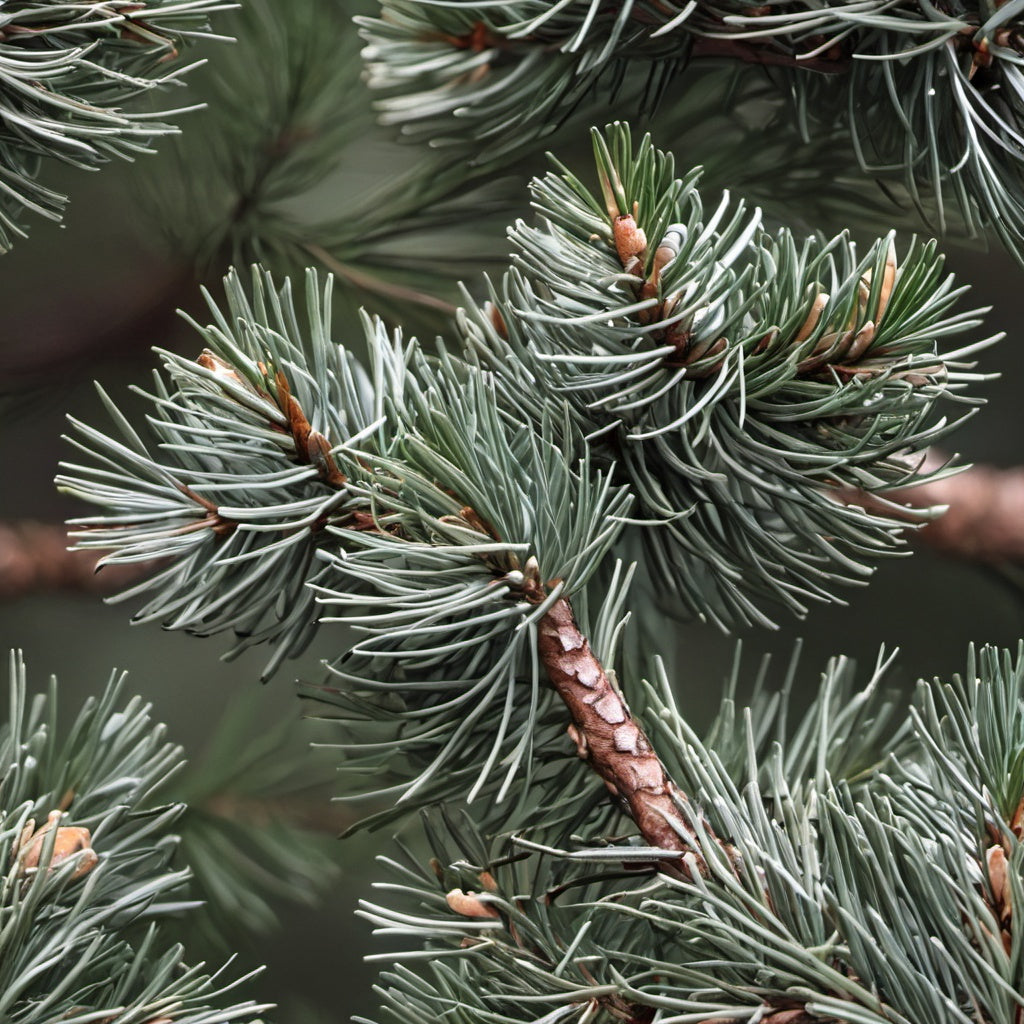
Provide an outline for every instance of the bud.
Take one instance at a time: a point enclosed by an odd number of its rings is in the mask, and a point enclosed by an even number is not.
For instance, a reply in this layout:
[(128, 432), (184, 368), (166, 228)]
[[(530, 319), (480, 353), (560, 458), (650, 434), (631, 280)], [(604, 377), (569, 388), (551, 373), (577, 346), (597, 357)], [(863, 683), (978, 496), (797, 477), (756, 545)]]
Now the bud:
[[(91, 847), (91, 835), (89, 829), (78, 827), (57, 827), (51, 858), (47, 867), (47, 874), (51, 873), (62, 863), (72, 857), (80, 855), (79, 864), (70, 879), (75, 880), (90, 872), (98, 862), (98, 857)], [(12, 857), (17, 863), (19, 876), (23, 878), (31, 876), (38, 870), (46, 837), (63, 815), (61, 811), (53, 811), (48, 816), (46, 824), (36, 831), (34, 819), (30, 818), (12, 849)]]
[(465, 892), (459, 889), (453, 889), (446, 895), (446, 901), (451, 910), (464, 917), (480, 919), (499, 919), (499, 913), (494, 907), (482, 902), (474, 892)]

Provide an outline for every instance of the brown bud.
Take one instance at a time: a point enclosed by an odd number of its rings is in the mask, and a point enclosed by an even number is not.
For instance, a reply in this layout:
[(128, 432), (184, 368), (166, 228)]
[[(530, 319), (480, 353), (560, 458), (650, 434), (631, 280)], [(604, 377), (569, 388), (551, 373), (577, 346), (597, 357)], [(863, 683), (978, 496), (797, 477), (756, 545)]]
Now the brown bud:
[(987, 850), (986, 855), (988, 874), (994, 902), (994, 908), (997, 912), (1000, 922), (1006, 924), (1012, 916), (1012, 895), (1005, 851), (1001, 845), (994, 845)]
[(196, 361), (201, 366), (209, 370), (220, 380), (224, 380), (243, 387), (252, 392), (256, 393), (250, 382), (242, 377), (232, 365), (208, 349), (202, 352)]
[(500, 309), (494, 303), (487, 301), (484, 307), (492, 326), (497, 334), (504, 340), (509, 340), (508, 328)]
[(879, 297), (878, 307), (875, 313), (875, 323), (880, 322), (888, 305), (895, 285), (897, 273), (897, 265), (894, 245), (890, 241), (883, 273), (883, 281)]
[(322, 479), (331, 486), (342, 488), (347, 482), (347, 477), (339, 469), (332, 453), (330, 443), (326, 437), (317, 431), (310, 430), (305, 439), (307, 461), (312, 465), (316, 466)]
[(823, 311), (829, 299), (829, 295), (825, 293), (819, 293), (812, 302), (811, 308), (803, 324), (794, 338), (794, 343), (799, 344), (808, 339), (817, 326)]
[[(80, 855), (79, 863), (71, 877), (73, 881), (90, 872), (98, 862), (98, 857), (91, 847), (91, 833), (86, 827), (57, 827), (51, 856), (47, 869), (48, 874), (69, 858)], [(34, 819), (30, 819), (12, 849), (12, 857), (17, 861), (19, 877), (28, 877), (38, 870), (47, 835), (62, 817), (62, 812), (54, 811), (49, 814), (46, 824), (36, 831)]]
[(469, 918), (486, 919), (486, 918), (499, 919), (499, 914), (496, 908), (481, 901), (475, 892), (465, 892), (459, 889), (453, 889), (447, 894), (446, 899), (448, 906), (456, 913)]
[(647, 240), (644, 232), (637, 224), (635, 218), (630, 213), (616, 217), (613, 223), (613, 239), (619, 259), (624, 269), (630, 273), (641, 274), (643, 258), (646, 254)]
[(844, 356), (844, 361), (852, 363), (861, 358), (873, 342), (875, 335), (875, 326), (872, 321), (868, 321), (863, 326), (849, 342), (849, 346)]
[(1010, 827), (1019, 838), (1024, 838), (1024, 798), (1022, 798), (1015, 811), (1010, 821)]
[[(665, 267), (678, 256), (680, 244), (680, 236), (678, 232), (670, 232), (659, 243), (656, 249), (650, 272), (640, 291), (640, 299), (648, 299), (657, 296), (660, 285), (660, 277)], [(643, 311), (640, 318), (649, 322), (666, 317), (671, 314), (671, 309), (667, 307), (667, 303), (662, 303), (658, 308)]]

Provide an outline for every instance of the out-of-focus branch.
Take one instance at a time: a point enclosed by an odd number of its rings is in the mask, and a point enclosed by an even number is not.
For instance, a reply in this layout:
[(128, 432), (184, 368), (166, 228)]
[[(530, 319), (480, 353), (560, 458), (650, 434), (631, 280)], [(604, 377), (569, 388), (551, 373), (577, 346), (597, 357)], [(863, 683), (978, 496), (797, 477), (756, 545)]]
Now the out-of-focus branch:
[[(990, 564), (1016, 562), (1024, 564), (1024, 468), (1001, 469), (985, 466), (976, 466), (952, 476), (888, 494), (890, 500), (912, 502), (915, 507), (947, 505), (947, 512), (912, 535), (915, 541), (954, 557)], [(150, 563), (133, 566), (112, 566), (96, 572), (96, 554), (67, 550), (67, 535), (64, 526), (28, 521), (0, 523), (0, 600), (12, 600), (38, 592), (68, 590), (102, 594), (114, 592), (139, 579), (153, 568)], [(893, 505), (874, 501), (861, 493), (843, 494), (841, 499), (894, 515)], [(935, 455), (928, 461), (937, 467), (945, 462), (941, 456)]]
[(953, 556), (987, 563), (1024, 562), (1024, 468), (1000, 469), (987, 466), (975, 466), (957, 475), (919, 485), (898, 493), (900, 498), (913, 501), (916, 506), (948, 505), (948, 512), (919, 530), (915, 537), (922, 543)]
[(283, 823), (312, 832), (333, 836), (341, 835), (359, 819), (351, 808), (340, 803), (327, 801), (320, 796), (306, 797), (289, 794), (285, 797), (241, 798), (229, 793), (215, 794), (200, 805), (201, 810), (216, 818), (240, 822), (248, 826), (265, 827), (275, 822)]
[(65, 526), (29, 521), (0, 522), (0, 601), (22, 598), (38, 592), (79, 591), (103, 594), (123, 588), (152, 569), (152, 563), (135, 566), (112, 566), (96, 572), (97, 555), (91, 552), (69, 551), (67, 532)]
[[(835, 492), (838, 500), (913, 523), (921, 521), (912, 511), (899, 507), (904, 501), (916, 509), (946, 505), (945, 512), (913, 533), (911, 540), (954, 557), (986, 564), (1024, 563), (1024, 467), (1001, 469), (982, 465), (972, 467), (954, 475), (885, 493), (884, 499), (859, 491), (848, 490)], [(923, 471), (937, 471), (947, 464), (947, 459), (939, 452), (933, 450), (928, 454)]]
[(41, 310), (31, 308), (24, 313), (14, 312), (12, 321), (5, 324), (5, 337), (31, 339), (31, 343), (0, 347), (0, 392), (15, 394), (37, 387), (79, 380), (98, 359), (143, 352), (155, 344), (166, 344), (168, 336), (179, 320), (178, 308), (189, 305), (196, 293), (195, 277), (190, 267), (167, 265), (154, 270), (148, 279), (132, 281), (128, 294), (116, 289), (90, 303), (55, 303)]

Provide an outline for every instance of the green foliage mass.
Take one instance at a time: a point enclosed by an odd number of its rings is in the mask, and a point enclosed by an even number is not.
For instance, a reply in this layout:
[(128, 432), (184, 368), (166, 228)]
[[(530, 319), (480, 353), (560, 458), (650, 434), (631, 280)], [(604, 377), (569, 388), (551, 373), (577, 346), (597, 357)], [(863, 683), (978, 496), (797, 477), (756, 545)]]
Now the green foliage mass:
[[(412, 852), (391, 861), (397, 904), (367, 902), (365, 915), (415, 945), (381, 980), (385, 1014), (400, 1021), (591, 1022), (752, 1020), (782, 1013), (873, 1024), (941, 1019), (1013, 1023), (1021, 1007), (1021, 960), (1007, 916), (1021, 891), (1021, 662), (985, 651), (962, 682), (924, 687), (908, 721), (879, 692), (883, 661), (865, 691), (855, 692), (847, 661), (828, 666), (817, 705), (793, 727), (783, 697), (760, 695), (741, 721), (730, 698), (705, 744), (685, 721), (663, 667), (626, 643), (631, 572), (613, 557), (640, 547), (648, 576), (675, 586), (660, 593), (723, 625), (767, 619), (758, 604), (768, 598), (796, 610), (870, 570), (870, 559), (899, 550), (901, 526), (927, 516), (885, 496), (893, 488), (926, 478), (921, 455), (973, 404), (970, 356), (988, 341), (946, 342), (979, 326), (932, 244), (911, 243), (900, 258), (892, 235), (859, 252), (846, 236), (800, 241), (725, 197), (706, 214), (695, 173), (677, 179), (671, 158), (617, 124), (595, 135), (596, 191), (563, 168), (532, 185), (538, 225), (515, 224), (513, 261), (484, 304), (468, 299), (454, 326), (457, 348), (441, 342), (433, 353), (364, 316), (365, 363), (331, 338), (331, 285), (308, 273), (304, 303), (257, 269), (249, 289), (229, 275), (225, 309), (213, 302), (198, 361), (163, 352), (145, 438), (104, 398), (119, 437), (74, 423), (82, 461), (67, 465), (60, 486), (101, 509), (78, 522), (80, 543), (124, 564), (160, 557), (158, 569), (126, 596), (147, 595), (142, 617), (201, 634), (234, 631), (237, 646), (274, 642), (268, 673), (314, 638), (337, 645), (324, 682), (303, 689), (317, 715), (335, 722), (350, 788), (389, 801), (367, 824), (380, 825), (421, 807), (435, 858), (425, 867)], [(684, 849), (654, 851), (559, 737), (566, 719), (538, 656), (541, 622), (564, 597), (687, 796), (675, 802)]]
[(138, 3), (125, 0), (55, 3), (50, 0), (22, 0), (4, 4), (0, 13), (0, 215), (0, 252), (9, 249), (15, 237), (25, 234), (22, 223), (27, 212), (59, 220), (67, 198), (42, 184), (46, 161), (54, 159), (84, 169), (94, 169), (115, 157), (130, 158), (149, 151), (153, 138), (177, 130), (148, 109), (130, 109), (130, 100), (176, 83), (189, 68), (167, 66), (194, 37), (209, 35), (208, 16), (233, 5), (217, 0), (154, 0)]
[(370, 85), (379, 90), (381, 117), (411, 134), (471, 151), (476, 162), (503, 161), (539, 135), (551, 134), (575, 105), (602, 89), (613, 95), (627, 82), (619, 109), (649, 110), (670, 93), (685, 90), (697, 63), (706, 58), (764, 65), (776, 90), (776, 102), (799, 127), (805, 142), (839, 130), (848, 139), (863, 174), (895, 182), (940, 231), (946, 228), (948, 207), (970, 231), (994, 232), (1020, 262), (1024, 248), (1024, 165), (1021, 154), (1024, 46), (1019, 5), (986, 0), (935, 4), (916, 0), (845, 0), (824, 4), (802, 0), (777, 0), (757, 6), (724, 0), (704, 4), (637, 0), (611, 6), (595, 0), (486, 2), (385, 0), (379, 16), (362, 20)]
[[(500, 1024), (745, 1021), (801, 1012), (811, 1020), (914, 1024), (924, 1021), (1015, 1022), (1024, 1006), (1024, 959), (1008, 915), (1024, 894), (1019, 765), (1024, 736), (1024, 663), (1021, 656), (988, 648), (970, 657), (964, 678), (920, 684), (909, 718), (902, 720), (880, 688), (884, 662), (864, 690), (854, 690), (851, 663), (840, 659), (828, 665), (816, 703), (788, 736), (784, 700), (763, 690), (739, 719), (730, 698), (711, 730), (712, 741), (725, 739), (722, 757), (685, 724), (667, 679), (648, 689), (650, 719), (659, 723), (659, 750), (665, 751), (720, 835), (730, 836), (731, 858), (705, 832), (700, 851), (708, 858), (709, 877), (680, 880), (670, 872), (638, 878), (628, 867), (650, 852), (623, 844), (556, 849), (531, 840), (529, 829), (489, 842), (466, 818), (426, 820), (435, 856), (432, 872), (409, 858), (388, 861), (393, 878), (362, 911), (385, 934), (403, 934), (410, 948), (382, 977), (383, 1021), (492, 1021)], [(1009, 809), (1001, 765), (1014, 763)], [(870, 764), (850, 756), (873, 748)]]
[(165, 730), (151, 720), (148, 706), (138, 699), (121, 700), (122, 680), (115, 676), (98, 698), (90, 701), (66, 730), (58, 726), (55, 681), (46, 695), (30, 696), (23, 663), (12, 653), (7, 719), (0, 731), (0, 929), (0, 1016), (18, 1024), (50, 1024), (54, 1021), (141, 1024), (170, 1013), (183, 1024), (220, 1024), (255, 1021), (264, 1008), (247, 1001), (231, 1005), (229, 992), (238, 983), (187, 961), (182, 947), (167, 936), (175, 917), (198, 912), (187, 893), (188, 872), (171, 865), (177, 842), (175, 828), (185, 806), (161, 802), (155, 795), (182, 763), (181, 749), (165, 740)]
[[(808, 610), (904, 548), (903, 530), (932, 516), (893, 492), (953, 471), (925, 467), (926, 452), (975, 408), (981, 310), (966, 310), (935, 243), (772, 226), (759, 209), (706, 183), (728, 179), (787, 196), (837, 175), (840, 204), (862, 194), (850, 168), (884, 177), (925, 218), (994, 230), (1019, 257), (1024, 229), (1020, 151), (1021, 2), (931, 5), (903, 0), (768, 3), (387, 1), (363, 26), (368, 74), (384, 122), (434, 146), (421, 165), (374, 188), (349, 210), (325, 214), (301, 203), (365, 145), (352, 37), (336, 48), (340, 9), (253, 0), (234, 16), (243, 40), (200, 85), (225, 101), (203, 115), (204, 138), (175, 147), (152, 203), (175, 250), (203, 269), (228, 258), (292, 267), (312, 259), (336, 272), (344, 287), (444, 309), (423, 287), (471, 260), (468, 246), (431, 278), (428, 235), (509, 208), (498, 176), (520, 170), (572, 109), (586, 117), (608, 87), (627, 103), (664, 104), (676, 142), (721, 126), (722, 144), (705, 179), (618, 122), (593, 134), (594, 176), (560, 164), (530, 185), (535, 217), (510, 227), (511, 258), (490, 281), (472, 282), (444, 337), (429, 348), (376, 318), (336, 317), (334, 283), (308, 270), (302, 291), (262, 268), (227, 275), (224, 302), (207, 293), (210, 322), (190, 321), (203, 349), (196, 360), (164, 349), (138, 426), (102, 391), (110, 432), (74, 420), (60, 487), (98, 510), (75, 521), (77, 544), (141, 574), (120, 598), (141, 605), (134, 619), (203, 636), (230, 634), (228, 657), (267, 644), (267, 678), (317, 639), (326, 653), (324, 678), (301, 687), (311, 714), (328, 722), (348, 795), (371, 799), (370, 828), (420, 815), (429, 860), (412, 844), (384, 860), (392, 875), (360, 913), (404, 946), (381, 974), (382, 1020), (476, 1024), (811, 1024), (1018, 1024), (1024, 1015), (1024, 941), (1013, 917), (1024, 904), (1024, 653), (972, 652), (965, 677), (921, 685), (908, 715), (883, 690), (884, 656), (860, 690), (845, 659), (827, 665), (814, 706), (795, 721), (788, 706), (796, 659), (779, 694), (758, 685), (749, 709), (738, 710), (739, 666), (709, 734), (698, 736), (677, 700), (695, 678), (673, 679), (656, 654), (660, 625), (685, 612), (729, 630)], [(309, 897), (331, 870), (309, 832), (264, 824), (267, 802), (297, 800), (290, 762), (271, 735), (255, 746), (230, 734), (190, 782), (169, 781), (181, 760), (137, 700), (121, 706), (114, 683), (61, 738), (50, 698), (30, 701), (15, 660), (8, 723), (0, 733), (0, 1017), (24, 1024), (205, 1024), (252, 1020), (265, 1009), (224, 995), (234, 986), (189, 965), (170, 935), (178, 917), (215, 933), (267, 927), (270, 896)], [(120, 107), (129, 96), (175, 80), (155, 66), (224, 5), (208, 0), (114, 3), (0, 5), (0, 86), (9, 138), (0, 137), (0, 241), (8, 245), (24, 207), (53, 214), (61, 201), (36, 183), (43, 155), (87, 166), (140, 149), (166, 125)], [(600, 758), (622, 757), (644, 788), (652, 760), (675, 781), (659, 791), (670, 844), (657, 846)], [(604, 724), (634, 731), (599, 753), (566, 689), (598, 686)], [(696, 78), (691, 65), (710, 56), (766, 66), (763, 80), (728, 72)], [(758, 117), (780, 130), (761, 167), (747, 159)], [(550, 651), (555, 610), (576, 619)], [(658, 756), (641, 759), (640, 721)], [(197, 862), (193, 889), (174, 856)], [(249, 89), (262, 56), (274, 71)], [(189, 890), (215, 904), (200, 916)]]

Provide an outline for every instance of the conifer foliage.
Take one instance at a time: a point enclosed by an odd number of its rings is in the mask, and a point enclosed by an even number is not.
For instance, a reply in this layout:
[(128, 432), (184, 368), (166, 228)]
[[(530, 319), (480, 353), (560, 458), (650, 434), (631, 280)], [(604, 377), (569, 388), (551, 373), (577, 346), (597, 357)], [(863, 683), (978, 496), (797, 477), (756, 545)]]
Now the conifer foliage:
[(514, 226), (514, 262), (483, 304), (467, 299), (450, 341), (433, 353), (366, 318), (367, 363), (330, 339), (330, 284), (308, 274), (303, 316), (288, 284), (229, 276), (226, 309), (214, 301), (196, 361), (165, 353), (145, 438), (106, 400), (116, 434), (74, 424), (81, 459), (66, 467), (60, 486), (102, 510), (78, 522), (80, 543), (109, 550), (108, 562), (160, 559), (143, 614), (167, 626), (277, 644), (268, 672), (314, 637), (337, 653), (325, 682), (306, 691), (341, 731), (344, 769), (357, 790), (366, 776), (391, 804), (371, 824), (423, 807), (434, 859), (393, 858), (393, 900), (366, 903), (365, 916), (411, 945), (381, 979), (385, 1019), (485, 1021), (1017, 1021), (1024, 979), (1011, 910), (1021, 888), (1022, 663), (990, 650), (971, 661), (965, 683), (924, 686), (908, 720), (877, 694), (884, 665), (859, 692), (844, 661), (828, 667), (818, 704), (791, 734), (777, 699), (742, 717), (727, 703), (709, 744), (694, 734), (659, 663), (649, 684), (627, 642), (630, 573), (614, 555), (639, 550), (652, 578), (675, 581), (675, 596), (720, 625), (756, 617), (765, 598), (798, 610), (898, 546), (906, 508), (879, 514), (863, 497), (918, 478), (921, 454), (973, 401), (970, 355), (987, 343), (933, 246), (882, 238), (861, 255), (845, 237), (800, 243), (727, 197), (706, 210), (693, 174), (677, 179), (671, 158), (617, 124), (595, 135), (595, 186), (561, 169), (532, 185), (539, 222)]
[(613, 5), (594, 0), (420, 3), (415, 0), (385, 0), (380, 16), (362, 20), (371, 85), (382, 91), (381, 116), (414, 135), (472, 145), (479, 161), (500, 160), (535, 134), (550, 132), (573, 105), (602, 85), (614, 91), (634, 68), (646, 75), (637, 106), (648, 108), (670, 91), (687, 88), (687, 71), (704, 57), (769, 68), (780, 98), (808, 138), (841, 125), (853, 145), (857, 162), (864, 173), (904, 183), (916, 206), (933, 209), (937, 227), (944, 228), (948, 204), (973, 228), (994, 231), (1020, 261), (1024, 248), (1021, 76), (1024, 51), (1020, 6), (1012, 2), (920, 2), (916, 0), (841, 0), (831, 3), (784, 0), (757, 5), (736, 2), (682, 3), (671, 0), (633, 0)]
[(55, 160), (90, 170), (115, 157), (129, 158), (148, 151), (152, 138), (177, 130), (151, 112), (127, 106), (132, 98), (176, 83), (189, 67), (168, 65), (194, 36), (209, 35), (208, 16), (232, 5), (218, 0), (90, 0), (68, 3), (45, 0), (14, 0), (0, 8), (0, 108), (3, 114), (0, 130), (0, 252), (9, 249), (15, 237), (25, 234), (24, 215), (30, 213), (59, 220), (67, 198), (40, 182), (46, 160)]
[(48, 694), (30, 695), (24, 663), (11, 654), (7, 721), (0, 731), (0, 859), (4, 871), (0, 889), (0, 1015), (16, 1024), (49, 1024), (54, 1021), (136, 1024), (173, 1019), (188, 1024), (255, 1021), (263, 1008), (247, 1001), (230, 1006), (229, 992), (238, 982), (226, 975), (212, 976), (186, 961), (181, 945), (166, 937), (168, 919), (197, 908), (186, 897), (187, 870), (174, 870), (170, 863), (177, 841), (175, 827), (185, 807), (154, 799), (156, 792), (181, 765), (182, 750), (166, 740), (164, 728), (152, 722), (149, 707), (137, 698), (122, 699), (123, 679), (115, 676), (67, 729), (57, 720), (55, 683)]
[[(786, 708), (797, 659), (778, 693), (759, 681), (750, 707), (736, 706), (739, 664), (712, 728), (700, 736), (686, 716), (699, 666), (674, 679), (656, 650), (669, 617), (690, 613), (724, 630), (805, 613), (904, 548), (904, 532), (940, 511), (910, 506), (893, 492), (955, 470), (925, 468), (926, 452), (978, 406), (976, 356), (991, 343), (933, 242), (886, 234), (868, 243), (768, 226), (742, 198), (714, 194), (653, 141), (618, 121), (592, 133), (593, 166), (583, 173), (558, 163), (529, 186), (534, 214), (511, 225), (509, 265), (491, 279), (471, 280), (444, 337), (427, 346), (374, 316), (336, 322), (332, 281), (309, 269), (302, 288), (262, 267), (230, 272), (195, 329), (195, 354), (159, 350), (145, 418), (133, 423), (104, 391), (107, 427), (72, 420), (59, 488), (95, 508), (72, 524), (79, 547), (104, 552), (103, 564), (140, 565), (141, 580), (122, 595), (138, 621), (227, 640), (227, 656), (264, 644), (267, 679), (313, 643), (325, 658), (324, 678), (302, 684), (308, 707), (333, 728), (346, 796), (375, 797), (369, 828), (418, 817), (430, 856), (400, 842), (383, 858), (391, 877), (359, 911), (383, 933), (403, 940), (380, 974), (380, 1022), (483, 1024), (932, 1024), (1021, 1024), (1024, 1007), (1024, 651), (971, 650), (964, 675), (920, 685), (909, 707), (884, 692), (886, 656), (863, 681), (842, 657), (825, 667), (815, 704), (801, 717)], [(993, 228), (1019, 253), (1018, 2), (977, 6), (865, 0), (837, 3), (516, 2), (442, 3), (385, 0), (380, 17), (363, 21), (370, 83), (383, 88), (382, 116), (463, 159), (471, 141), (478, 165), (511, 159), (600, 83), (635, 83), (637, 64), (651, 71), (645, 97), (653, 100), (705, 56), (763, 65), (808, 132), (838, 121), (866, 169), (895, 173), (925, 214), (954, 198), (968, 224)], [(232, 1001), (159, 936), (186, 876), (167, 869), (177, 808), (152, 803), (155, 787), (178, 759), (135, 701), (120, 711), (113, 691), (86, 710), (58, 758), (45, 702), (29, 704), (15, 663), (9, 726), (0, 736), (0, 857), (8, 867), (0, 910), (0, 1001), (12, 1019), (205, 1024), (252, 1019), (262, 1008)], [(165, 14), (206, 13), (209, 3), (167, 4)], [(865, 128), (883, 108), (891, 133)]]

